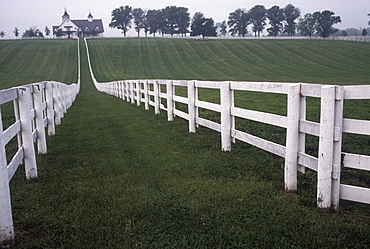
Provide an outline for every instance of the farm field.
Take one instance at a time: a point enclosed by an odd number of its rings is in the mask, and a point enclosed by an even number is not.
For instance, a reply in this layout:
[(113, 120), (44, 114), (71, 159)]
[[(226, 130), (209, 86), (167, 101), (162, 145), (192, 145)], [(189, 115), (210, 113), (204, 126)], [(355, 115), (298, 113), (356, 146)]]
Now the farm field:
[[(320, 213), (316, 208), (315, 173), (300, 175), (298, 193), (284, 193), (284, 160), (238, 141), (229, 153), (221, 153), (220, 134), (201, 127), (193, 134), (188, 134), (188, 123), (180, 118), (168, 123), (164, 111), (159, 115), (116, 98), (96, 91), (89, 75), (84, 46), (80, 40), (82, 61), (81, 92), (56, 131), (56, 136), (48, 138), (48, 155), (37, 155), (39, 180), (26, 181), (23, 170), (19, 169), (11, 183), (11, 192), (17, 244), (13, 248), (268, 248), (367, 248), (370, 243), (370, 211), (368, 205), (342, 201), (339, 213)], [(95, 75), (100, 82), (139, 78), (262, 81), (358, 84), (370, 84), (370, 74), (366, 67), (369, 63), (370, 44), (360, 43), (321, 41), (214, 41), (139, 39), (88, 40)], [(239, 105), (279, 113), (286, 113), (285, 99), (280, 96), (250, 95), (247, 103), (243, 100), (246, 96), (241, 94), (237, 100)], [(72, 83), (77, 77), (76, 63), (77, 41), (60, 41), (70, 44), (65, 47), (69, 55), (56, 51), (65, 57), (60, 67), (69, 69), (74, 72), (59, 75), (58, 81)], [(36, 75), (24, 69), (14, 85), (50, 79), (54, 64), (34, 63)], [(18, 48), (17, 56), (7, 63), (8, 75), (17, 75), (12, 69), (24, 50), (40, 46), (53, 47), (56, 41), (33, 41)], [(350, 103), (346, 116), (369, 119), (369, 102)], [(346, 149), (369, 153), (369, 140), (361, 140)], [(277, 136), (276, 140), (284, 139), (284, 134), (259, 127), (257, 133)], [(200, 94), (207, 100), (218, 101), (218, 96), (210, 90)], [(282, 46), (286, 52), (295, 47), (292, 57), (271, 52)], [(0, 72), (0, 88), (9, 87), (6, 77)], [(312, 99), (311, 119), (315, 119), (316, 102)], [(365, 175), (359, 182), (370, 187), (369, 177)], [(247, 58), (238, 48), (250, 49)], [(355, 143), (358, 138), (348, 138)], [(50, 58), (55, 53), (50, 49)], [(250, 129), (257, 129), (253, 123)], [(42, 61), (42, 55), (36, 59)], [(294, 54), (301, 55), (294, 59)]]
[(308, 40), (210, 40), (206, 41), (186, 39), (99, 39), (97, 40), (87, 40), (91, 49), (92, 62), (96, 78), (100, 82), (128, 79), (177, 79), (181, 80), (238, 81), (297, 82), (332, 84), (370, 84), (370, 73), (368, 69), (370, 47), (368, 43), (352, 43), (336, 41)]
[(0, 89), (37, 82), (45, 80), (52, 81), (57, 81), (69, 84), (77, 81), (77, 42), (74, 40), (5, 40), (0, 42)]

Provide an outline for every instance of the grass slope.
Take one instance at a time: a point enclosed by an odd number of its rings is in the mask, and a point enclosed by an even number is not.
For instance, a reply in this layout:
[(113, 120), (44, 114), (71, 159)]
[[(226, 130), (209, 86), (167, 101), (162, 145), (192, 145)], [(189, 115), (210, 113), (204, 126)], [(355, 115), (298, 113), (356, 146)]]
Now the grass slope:
[(74, 40), (8, 40), (4, 41), (0, 41), (0, 90), (14, 86), (27, 84), (47, 80), (51, 81), (52, 80), (67, 83), (73, 83), (77, 81), (77, 42)]
[(370, 72), (368, 68), (370, 61), (370, 43), (354, 43), (335, 41), (309, 40), (211, 40), (207, 41), (184, 39), (110, 39), (104, 40), (88, 40), (91, 50), (92, 62), (97, 79), (102, 82), (126, 79), (164, 79), (211, 80), (222, 81), (226, 80), (247, 81), (294, 82), (343, 84), (370, 84)]
[[(370, 216), (368, 205), (361, 205), (343, 201), (341, 213), (321, 214), (316, 209), (314, 192), (315, 176), (311, 174), (301, 176), (298, 195), (283, 193), (283, 160), (243, 143), (235, 143), (232, 153), (221, 153), (220, 148), (220, 134), (204, 128), (199, 128), (196, 134), (187, 134), (188, 124), (179, 118), (172, 122), (166, 122), (166, 112), (155, 116), (153, 109), (149, 112), (111, 96), (96, 91), (89, 76), (85, 51), (82, 46), (82, 60), (81, 91), (72, 107), (65, 116), (54, 137), (48, 137), (48, 155), (38, 155), (39, 180), (26, 181), (23, 170), (19, 169), (11, 182), (12, 202), (17, 244), (14, 248), (230, 248), (366, 248), (370, 243)], [(151, 53), (145, 56), (161, 56)]]

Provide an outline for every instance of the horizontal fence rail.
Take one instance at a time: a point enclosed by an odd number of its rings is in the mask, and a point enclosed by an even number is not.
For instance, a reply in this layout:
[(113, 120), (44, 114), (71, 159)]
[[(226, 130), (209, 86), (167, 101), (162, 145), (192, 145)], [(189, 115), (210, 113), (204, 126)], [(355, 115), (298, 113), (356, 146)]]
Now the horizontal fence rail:
[[(46, 131), (49, 136), (55, 135), (55, 126), (61, 124), (61, 120), (69, 107), (71, 106), (80, 90), (80, 55), (78, 51), (78, 77), (77, 82), (69, 85), (63, 83), (52, 81), (41, 82), (3, 90), (0, 90), (0, 246), (5, 245), (10, 245), (14, 243), (14, 233), (10, 194), (9, 183), (19, 166), (19, 165), (24, 164), (27, 179), (33, 179), (38, 177), (34, 143), (39, 154), (47, 154)], [(4, 130), (1, 105), (13, 106), (14, 123), (11, 124)], [(17, 139), (17, 151), (12, 155), (7, 154), (6, 146), (10, 143), (12, 139)]]
[[(98, 91), (113, 95), (138, 106), (144, 104), (147, 111), (151, 105), (157, 115), (164, 109), (167, 113), (168, 121), (172, 121), (175, 115), (189, 121), (189, 133), (195, 133), (197, 125), (203, 126), (221, 133), (221, 145), (223, 151), (230, 151), (232, 142), (237, 139), (279, 156), (285, 158), (285, 191), (297, 191), (297, 171), (305, 173), (305, 168), (317, 171), (318, 177), (317, 204), (319, 209), (338, 209), (340, 199), (370, 204), (370, 188), (346, 185), (340, 183), (340, 172), (342, 167), (370, 171), (370, 156), (353, 154), (342, 152), (342, 133), (350, 133), (366, 135), (370, 135), (370, 121), (343, 118), (344, 99), (370, 99), (370, 85), (352, 86), (337, 86), (333, 85), (273, 83), (267, 82), (216, 82), (172, 80), (129, 80), (100, 83), (95, 79), (88, 54), (91, 76)], [(275, 93), (286, 95), (287, 99), (287, 115), (285, 116), (245, 109), (234, 106), (234, 95), (236, 91)], [(284, 128), (286, 129), (286, 145), (278, 144), (236, 129), (235, 124), (235, 118), (241, 118)], [(321, 98), (320, 123), (306, 120), (306, 97)], [(220, 104), (206, 102), (198, 99), (198, 92), (200, 88), (217, 89), (220, 95)], [(319, 137), (318, 157), (307, 154), (305, 142), (307, 134)], [(220, 113), (221, 118), (219, 123), (198, 116), (200, 108)], [(187, 88), (187, 97), (176, 95), (175, 86), (182, 86)], [(187, 112), (176, 108), (176, 103), (187, 104)], [(85, 40), (86, 48), (88, 52), (87, 40)]]

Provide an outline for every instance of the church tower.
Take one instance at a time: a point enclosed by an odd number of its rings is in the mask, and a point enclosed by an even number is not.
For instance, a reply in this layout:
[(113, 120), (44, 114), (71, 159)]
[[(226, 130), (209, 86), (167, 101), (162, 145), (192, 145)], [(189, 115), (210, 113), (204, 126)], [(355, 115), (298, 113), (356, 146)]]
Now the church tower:
[(88, 21), (91, 22), (93, 21), (93, 17), (91, 13), (91, 12), (90, 10), (88, 17)]
[(68, 13), (67, 12), (66, 8), (65, 7), (65, 12), (63, 16), (62, 17), (62, 21), (63, 23), (66, 19), (70, 19), (70, 17)]

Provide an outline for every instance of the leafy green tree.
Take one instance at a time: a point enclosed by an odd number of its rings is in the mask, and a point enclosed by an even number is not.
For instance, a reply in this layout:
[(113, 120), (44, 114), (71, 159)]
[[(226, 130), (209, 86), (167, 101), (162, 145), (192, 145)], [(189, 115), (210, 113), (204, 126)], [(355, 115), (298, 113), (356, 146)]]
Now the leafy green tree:
[(334, 12), (327, 10), (324, 11), (320, 12), (318, 11), (314, 13), (313, 14), (316, 20), (316, 32), (322, 37), (328, 37), (338, 31), (338, 29), (332, 27), (334, 25), (341, 22), (341, 18), (338, 16), (334, 16), (335, 14)]
[(223, 37), (224, 36), (227, 34), (227, 24), (225, 20), (223, 20), (220, 27), (220, 33)]
[(165, 16), (167, 14), (164, 11), (164, 9), (161, 9), (159, 13), (159, 17), (158, 21), (159, 27), (159, 32), (163, 37), (166, 33), (170, 33), (168, 31), (169, 27), (168, 29), (168, 23)]
[(55, 31), (55, 36), (58, 37), (60, 37), (64, 35), (63, 31), (61, 30), (63, 29), (58, 29), (56, 33)]
[(304, 36), (308, 36), (311, 38), (314, 33), (315, 33), (316, 29), (316, 23), (317, 21), (314, 15), (310, 13), (306, 13), (303, 18), (300, 18), (298, 24), (297, 28), (299, 33)]
[(4, 37), (6, 33), (4, 31), (0, 31), (0, 36), (3, 38)]
[(230, 28), (229, 32), (230, 32), (232, 36), (237, 35), (243, 37), (248, 33), (247, 28), (250, 23), (250, 17), (248, 13), (244, 10), (239, 8), (233, 12), (229, 13), (229, 16), (228, 25)]
[(133, 21), (135, 25), (135, 29), (138, 34), (138, 37), (140, 37), (140, 30), (144, 28), (145, 14), (144, 10), (143, 10), (140, 8), (136, 8), (132, 10)]
[(131, 7), (127, 5), (124, 7), (122, 6), (113, 10), (111, 15), (112, 15), (111, 23), (109, 23), (109, 27), (112, 28), (114, 28), (121, 29), (125, 37), (127, 32), (131, 27), (132, 15), (132, 7)]
[(266, 11), (267, 11), (265, 7), (261, 5), (257, 5), (250, 9), (249, 12), (250, 19), (252, 26), (252, 31), (256, 34), (254, 35), (259, 37), (261, 32), (264, 30), (264, 26), (266, 25), (265, 19), (266, 21)]
[(31, 26), (33, 27), (29, 27), (31, 28), (27, 30), (23, 33), (22, 37), (35, 37), (39, 36), (40, 30), (36, 28), (38, 27), (35, 26)]
[(295, 21), (298, 17), (299, 19), (300, 13), (301, 13), (299, 8), (294, 7), (292, 4), (289, 4), (283, 9), (284, 13), (285, 20), (284, 33), (288, 33), (288, 36), (292, 36), (295, 34), (296, 28), (297, 23)]
[(344, 36), (348, 36), (348, 32), (346, 30), (342, 30), (342, 35)]
[(168, 6), (164, 9), (163, 10), (164, 18), (166, 26), (165, 32), (171, 35), (172, 36), (176, 33), (177, 25), (177, 17), (178, 19), (177, 11), (177, 7), (175, 6)]
[(48, 36), (50, 35), (50, 30), (46, 25), (45, 30), (45, 35)]
[(17, 38), (19, 35), (19, 30), (16, 26), (13, 32)]
[(185, 35), (189, 32), (188, 28), (190, 24), (190, 16), (188, 12), (188, 8), (182, 7), (178, 7), (177, 11), (178, 15), (177, 26), (178, 24), (178, 33), (182, 35), (183, 36), (187, 36)]
[(146, 38), (148, 33), (150, 31), (149, 26), (148, 15), (148, 11), (146, 10), (144, 10), (144, 14), (143, 27), (145, 35)]
[(190, 19), (188, 11), (188, 8), (183, 7), (171, 6), (167, 6), (166, 8), (162, 10), (163, 14), (162, 16), (163, 18), (163, 22), (162, 26), (164, 26), (164, 30), (163, 28), (164, 33), (170, 34), (172, 36), (175, 34), (182, 34), (182, 36), (186, 35), (187, 32), (188, 34), (188, 28), (190, 24)]
[(267, 29), (269, 36), (277, 36), (283, 29), (283, 21), (285, 20), (284, 13), (283, 9), (276, 5), (267, 10), (266, 15), (269, 20), (269, 25), (270, 23), (271, 27)]
[(192, 33), (191, 31), (191, 36), (199, 36), (201, 35), (203, 39), (207, 36), (216, 36), (217, 34), (216, 30), (217, 28), (215, 25), (214, 20), (211, 18), (205, 18), (203, 14), (199, 12), (196, 12), (193, 17), (191, 27)]
[(160, 10), (148, 10), (147, 14), (147, 18), (149, 33), (154, 35), (153, 36), (155, 37), (155, 35), (158, 31), (159, 32), (161, 25), (162, 11)]
[(366, 36), (368, 33), (366, 29), (364, 28), (362, 31), (362, 36)]
[(200, 19), (205, 18), (204, 14), (200, 12), (196, 12), (193, 16), (191, 21), (193, 24), (196, 20)]

